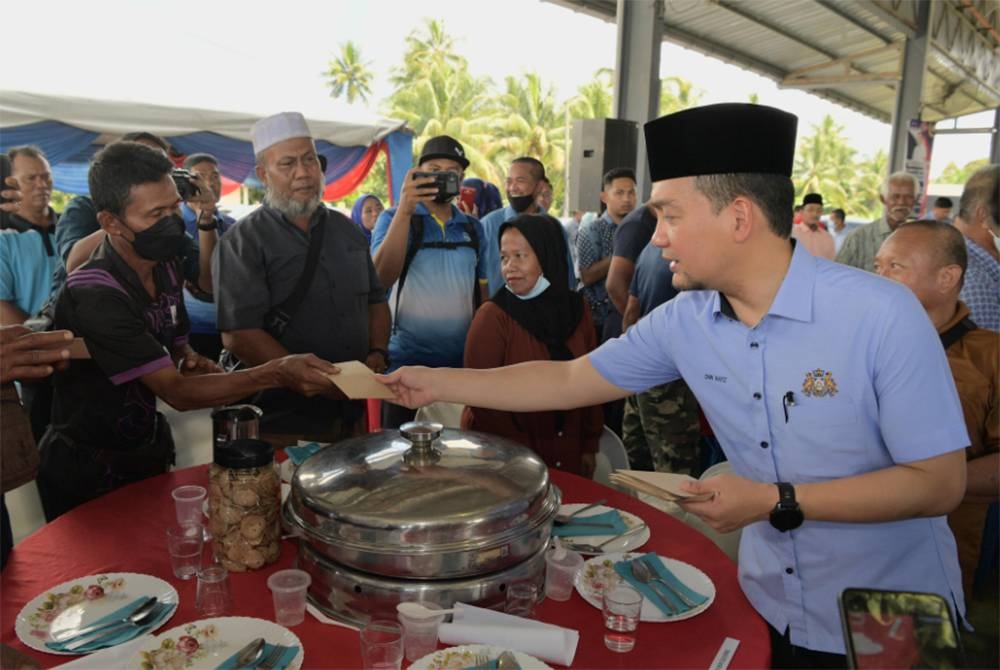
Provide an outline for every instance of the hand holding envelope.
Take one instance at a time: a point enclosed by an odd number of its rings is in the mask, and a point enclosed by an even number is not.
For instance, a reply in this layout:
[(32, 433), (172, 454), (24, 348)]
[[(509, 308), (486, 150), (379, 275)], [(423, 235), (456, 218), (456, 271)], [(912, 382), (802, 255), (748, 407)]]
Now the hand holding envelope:
[(340, 369), (340, 373), (327, 375), (330, 380), (350, 399), (366, 399), (371, 398), (390, 399), (394, 397), (392, 392), (384, 385), (375, 380), (375, 373), (364, 364), (358, 361), (335, 362), (336, 367)]

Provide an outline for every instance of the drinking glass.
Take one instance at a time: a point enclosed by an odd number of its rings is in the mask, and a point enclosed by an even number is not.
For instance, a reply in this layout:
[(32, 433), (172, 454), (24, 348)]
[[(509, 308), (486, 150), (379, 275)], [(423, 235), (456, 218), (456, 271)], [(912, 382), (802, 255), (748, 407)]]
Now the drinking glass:
[(201, 567), (203, 544), (203, 530), (201, 524), (180, 524), (167, 528), (167, 541), (173, 572), (176, 577), (186, 580), (195, 576)]
[(360, 630), (360, 641), (364, 670), (400, 670), (404, 653), (403, 630), (402, 625), (394, 621), (382, 619), (373, 619)]
[(604, 641), (606, 647), (610, 650), (617, 652), (628, 652), (634, 648), (636, 641), (636, 630), (640, 618), (643, 601), (643, 597), (640, 592), (625, 584), (617, 584), (606, 589), (603, 595), (603, 603), (602, 612), (605, 626)]

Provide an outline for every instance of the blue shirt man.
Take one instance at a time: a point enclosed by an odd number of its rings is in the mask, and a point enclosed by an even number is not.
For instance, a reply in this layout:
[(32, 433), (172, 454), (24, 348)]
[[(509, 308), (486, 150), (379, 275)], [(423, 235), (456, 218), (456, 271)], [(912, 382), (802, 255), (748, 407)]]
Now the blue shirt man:
[(384, 381), (401, 402), (416, 405), (441, 400), (511, 411), (562, 409), (611, 400), (682, 376), (691, 386), (734, 467), (734, 473), (682, 484), (683, 491), (707, 496), (681, 505), (720, 532), (743, 528), (739, 567), (743, 592), (771, 627), (773, 668), (845, 665), (837, 602), (838, 591), (851, 583), (892, 590), (934, 591), (964, 612), (957, 551), (944, 517), (965, 494), (965, 447), (970, 443), (944, 351), (925, 312), (909, 291), (875, 276), (816, 259), (789, 241), (794, 190), (791, 180), (797, 120), (792, 114), (760, 105), (728, 103), (689, 109), (650, 122), (644, 127), (653, 188), (649, 202), (659, 216), (653, 241), (670, 264), (674, 287), (686, 291), (586, 357), (566, 362), (534, 362), (497, 370), (398, 370)]
[(9, 301), (21, 312), (29, 317), (36, 314), (45, 303), (51, 293), (53, 272), (59, 265), (58, 257), (53, 253), (47, 252), (45, 234), (35, 229), (20, 233), (12, 230), (0, 232), (0, 301)]
[(982, 328), (1000, 332), (1000, 262), (969, 237), (964, 237), (968, 255), (968, 266), (960, 296), (960, 298), (970, 309), (973, 321)]
[[(389, 345), (391, 370), (403, 365), (461, 366), (467, 333), (474, 309), (473, 292), (486, 277), (485, 261), (487, 242), (482, 226), (477, 219), (460, 211), (453, 204), (451, 218), (443, 224), (421, 203), (416, 206), (414, 215), (423, 218), (423, 246), (413, 258), (402, 291), (394, 284), (389, 294), (389, 304), (394, 318)], [(397, 208), (393, 207), (381, 212), (372, 234), (372, 251), (375, 255), (384, 242)], [(453, 249), (429, 247), (429, 243), (443, 242), (466, 243), (471, 242), (466, 225), (473, 225), (478, 237), (478, 251), (466, 246), (457, 246)]]

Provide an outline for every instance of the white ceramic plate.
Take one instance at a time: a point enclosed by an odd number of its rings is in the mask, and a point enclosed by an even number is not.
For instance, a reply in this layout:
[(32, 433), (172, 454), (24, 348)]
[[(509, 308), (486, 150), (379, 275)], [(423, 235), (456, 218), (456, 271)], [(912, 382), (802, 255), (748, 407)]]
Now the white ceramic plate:
[[(643, 601), (640, 620), (646, 622), (665, 622), (678, 621), (691, 618), (703, 612), (714, 602), (716, 591), (714, 584), (708, 576), (698, 568), (678, 560), (659, 556), (662, 563), (683, 583), (697, 593), (706, 596), (707, 600), (702, 604), (676, 615), (666, 615), (655, 605), (647, 599)], [(602, 609), (602, 595), (605, 585), (624, 581), (614, 570), (615, 563), (640, 557), (642, 553), (618, 553), (596, 556), (586, 561), (576, 576), (575, 581), (576, 590), (587, 602), (598, 609)]]
[[(577, 552), (587, 556), (603, 554), (628, 552), (643, 546), (650, 538), (650, 532), (648, 527), (608, 543), (599, 553), (589, 552)], [(578, 543), (596, 545), (609, 539), (609, 535), (598, 535), (592, 536), (580, 535), (564, 536), (561, 541), (568, 543)], [(622, 510), (617, 510), (628, 530), (640, 527), (645, 523), (640, 517)], [(573, 520), (583, 520), (590, 516), (607, 513), (615, 508), (602, 505), (592, 508), (583, 514)], [(585, 502), (560, 505), (559, 514), (571, 514), (577, 510), (586, 506)]]
[[(484, 654), (491, 660), (496, 660), (505, 648), (477, 644), (456, 646), (434, 652), (415, 661), (409, 666), (410, 670), (458, 670), (475, 666), (475, 655)], [(538, 659), (527, 654), (511, 650), (522, 670), (552, 670), (550, 666)]]
[(218, 617), (199, 620), (178, 626), (149, 639), (132, 659), (127, 667), (145, 670), (209, 670), (217, 667), (255, 638), (262, 636), (268, 643), (299, 647), (299, 651), (288, 665), (286, 670), (298, 670), (302, 665), (304, 657), (303, 647), (298, 637), (288, 629), (268, 620), (246, 617)]
[[(19, 639), (30, 648), (47, 653), (63, 655), (76, 655), (81, 652), (61, 652), (49, 648), (44, 644), (51, 639), (51, 633), (69, 629), (75, 629), (87, 626), (143, 596), (156, 596), (160, 602), (177, 605), (178, 594), (175, 588), (164, 580), (148, 575), (136, 573), (106, 573), (71, 580), (58, 585), (44, 592), (27, 603), (18, 614), (15, 624), (15, 630)], [(175, 610), (161, 622), (159, 628), (174, 615)]]

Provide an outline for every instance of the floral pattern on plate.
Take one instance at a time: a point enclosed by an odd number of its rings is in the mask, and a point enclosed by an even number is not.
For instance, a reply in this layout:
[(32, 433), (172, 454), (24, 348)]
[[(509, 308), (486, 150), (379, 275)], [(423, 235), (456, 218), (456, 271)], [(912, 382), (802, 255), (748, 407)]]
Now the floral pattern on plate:
[(218, 631), (215, 625), (211, 623), (199, 626), (196, 622), (183, 627), (184, 634), (173, 637), (159, 637), (160, 644), (157, 649), (142, 651), (140, 655), (141, 659), (141, 669), (146, 670), (179, 670), (190, 667), (196, 660), (203, 658), (213, 649), (222, 646), (218, 638)]
[[(484, 655), (492, 661), (496, 660), (505, 649), (486, 645), (461, 645), (434, 652), (415, 661), (410, 666), (410, 670), (459, 670), (476, 667), (476, 656), (480, 654)], [(511, 651), (522, 670), (552, 670), (549, 666), (533, 656), (515, 651)]]
[[(685, 585), (706, 597), (706, 602), (678, 614), (666, 615), (647, 599), (643, 602), (640, 620), (646, 622), (660, 622), (679, 621), (696, 616), (707, 609), (715, 601), (716, 589), (714, 584), (704, 572), (694, 566), (675, 559), (659, 556), (659, 560)], [(574, 580), (574, 584), (579, 594), (592, 606), (601, 609), (603, 598), (603, 590), (610, 585), (626, 581), (614, 571), (614, 564), (640, 557), (643, 553), (618, 553), (594, 557), (586, 561)]]
[(145, 641), (126, 667), (138, 670), (214, 670), (256, 637), (264, 638), (269, 644), (279, 644), (286, 647), (298, 647), (298, 651), (285, 670), (297, 670), (303, 666), (304, 649), (300, 640), (292, 631), (269, 620), (247, 617), (232, 616), (207, 618), (179, 625)]
[(96, 577), (85, 579), (61, 592), (48, 592), (34, 613), (30, 614), (27, 618), (31, 636), (48, 641), (50, 625), (57, 616), (72, 606), (89, 601), (97, 601), (105, 598), (111, 601), (124, 601), (127, 597), (124, 591), (126, 580), (122, 577), (113, 578), (107, 575), (97, 575)]

